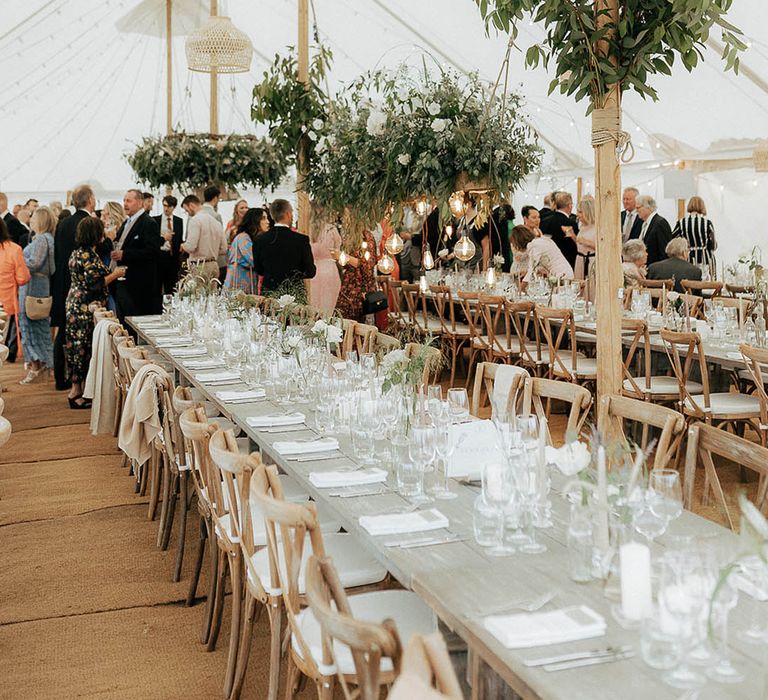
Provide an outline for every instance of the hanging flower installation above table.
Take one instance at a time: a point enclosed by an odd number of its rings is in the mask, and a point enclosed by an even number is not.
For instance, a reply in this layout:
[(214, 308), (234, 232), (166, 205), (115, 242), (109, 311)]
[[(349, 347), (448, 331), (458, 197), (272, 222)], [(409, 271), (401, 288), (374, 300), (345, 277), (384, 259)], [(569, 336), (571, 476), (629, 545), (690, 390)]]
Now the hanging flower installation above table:
[(542, 153), (534, 133), (526, 124), (521, 112), (522, 99), (514, 93), (491, 94), (475, 74), (465, 76), (442, 70), (437, 75), (402, 67), (394, 73), (381, 71), (362, 76), (339, 96), (337, 106), (316, 146), (317, 160), (310, 176), (309, 188), (313, 196), (328, 208), (339, 211), (348, 206), (360, 217), (370, 222), (380, 220), (391, 203), (397, 208), (403, 204), (426, 198), (438, 202), (444, 219), (450, 216), (448, 199), (455, 190), (493, 190), (500, 199), (508, 199), (512, 190), (534, 169), (539, 166)]

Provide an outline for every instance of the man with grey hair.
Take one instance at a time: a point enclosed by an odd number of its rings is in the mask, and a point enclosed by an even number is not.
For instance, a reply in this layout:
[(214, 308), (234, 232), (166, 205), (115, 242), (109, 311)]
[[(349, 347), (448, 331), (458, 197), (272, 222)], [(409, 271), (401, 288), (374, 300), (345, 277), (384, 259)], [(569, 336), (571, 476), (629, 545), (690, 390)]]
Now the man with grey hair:
[(572, 268), (575, 268), (577, 254), (576, 237), (579, 231), (578, 223), (570, 218), (573, 208), (573, 200), (571, 194), (560, 191), (554, 194), (554, 200), (555, 212), (546, 218), (542, 218), (540, 228), (543, 235), (549, 236), (558, 247)]
[(634, 187), (626, 187), (623, 192), (622, 199), (623, 208), (621, 214), (622, 239), (624, 243), (629, 240), (639, 238), (643, 221), (639, 218), (636, 206), (636, 199), (639, 194), (639, 190)]
[(667, 257), (665, 250), (667, 245), (672, 238), (672, 230), (667, 220), (657, 213), (657, 205), (655, 199), (649, 195), (641, 195), (636, 198), (636, 204), (638, 216), (643, 221), (639, 238), (645, 242), (648, 253), (648, 266)]
[(684, 290), (681, 285), (682, 280), (690, 280), (699, 281), (702, 277), (702, 271), (699, 267), (688, 262), (689, 250), (689, 245), (686, 239), (681, 237), (675, 237), (667, 243), (665, 250), (668, 258), (650, 265), (648, 269), (648, 278), (654, 280), (674, 279), (674, 291), (682, 293)]

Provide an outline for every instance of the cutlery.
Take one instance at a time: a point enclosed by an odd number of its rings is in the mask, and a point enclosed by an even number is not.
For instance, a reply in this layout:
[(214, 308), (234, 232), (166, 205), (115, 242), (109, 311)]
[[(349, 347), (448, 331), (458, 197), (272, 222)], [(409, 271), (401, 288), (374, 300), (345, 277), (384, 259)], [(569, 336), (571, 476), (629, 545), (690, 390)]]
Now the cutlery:
[(527, 600), (521, 600), (477, 613), (481, 617), (500, 614), (517, 610), (525, 612), (535, 612), (537, 611), (556, 597), (558, 591), (548, 591), (548, 592)]
[(363, 491), (338, 491), (327, 494), (332, 497), (347, 498), (351, 498), (381, 495), (388, 493), (388, 489), (384, 488), (385, 489), (374, 489)]
[(551, 672), (596, 665), (618, 661), (632, 658), (636, 655), (634, 651), (617, 652), (609, 656), (596, 657), (546, 665), (541, 668), (546, 671)]
[(270, 433), (281, 433), (298, 432), (312, 430), (305, 425), (296, 425), (294, 426), (277, 426), (267, 427), (259, 429), (261, 432)]
[(332, 459), (337, 459), (346, 458), (346, 456), (342, 454), (331, 454), (324, 453), (316, 455), (305, 454), (299, 455), (295, 455), (286, 457), (287, 461), (307, 462), (322, 461)]
[(619, 653), (624, 653), (632, 650), (632, 646), (620, 646), (618, 647), (608, 647), (601, 649), (596, 649), (581, 651), (546, 657), (541, 657), (524, 661), (524, 665), (528, 667), (537, 667), (590, 658), (600, 658), (606, 656), (610, 656)]
[(428, 546), (435, 546), (445, 544), (460, 542), (467, 540), (468, 538), (454, 535), (449, 537), (425, 539), (419, 540), (414, 540), (396, 545), (398, 548), (403, 549), (418, 548)]

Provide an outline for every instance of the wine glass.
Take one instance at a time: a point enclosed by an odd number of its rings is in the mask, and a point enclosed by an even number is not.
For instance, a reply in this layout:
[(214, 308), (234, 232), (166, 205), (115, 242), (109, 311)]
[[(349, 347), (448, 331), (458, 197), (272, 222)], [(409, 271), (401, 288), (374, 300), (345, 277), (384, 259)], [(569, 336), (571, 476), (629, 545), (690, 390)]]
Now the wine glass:
[(766, 618), (768, 595), (768, 565), (757, 556), (746, 558), (739, 563), (739, 574), (750, 588), (745, 587), (746, 594), (743, 599), (748, 602), (750, 613), (748, 617), (750, 622), (749, 627), (740, 631), (738, 636), (741, 641), (751, 644), (765, 644), (768, 639), (768, 627), (766, 623)]
[(669, 521), (676, 519), (683, 513), (682, 491), (679, 473), (671, 469), (657, 469), (650, 472), (649, 481), (649, 489), (655, 496), (650, 503), (650, 507), (653, 513)]
[(411, 431), (410, 448), (410, 456), (417, 468), (419, 475), (419, 483), (417, 493), (410, 499), (415, 503), (426, 503), (431, 502), (434, 500), (424, 492), (424, 473), (428, 464), (434, 459), (435, 453), (435, 430), (433, 425), (417, 424), (412, 427)]
[(482, 494), (485, 502), (498, 510), (501, 523), (497, 544), (488, 550), (488, 554), (492, 556), (507, 556), (515, 553), (514, 547), (504, 543), (505, 515), (504, 511), (512, 497), (514, 489), (514, 475), (506, 455), (500, 454), (484, 464), (482, 471)]
[(649, 490), (645, 490), (640, 492), (638, 496), (634, 497), (632, 503), (632, 524), (636, 531), (645, 537), (650, 548), (655, 538), (660, 536), (666, 532), (669, 521), (654, 508), (654, 502), (660, 497), (654, 492)]
[[(438, 467), (435, 474), (436, 482), (431, 492), (438, 500), (448, 500), (456, 498), (458, 494), (451, 490), (448, 472), (449, 460), (455, 449), (450, 407), (450, 403), (440, 401), (437, 409), (432, 415), (435, 431), (435, 444), (438, 461)], [(439, 480), (442, 473), (442, 482)]]
[(451, 412), (454, 423), (459, 423), (465, 421), (469, 416), (469, 401), (467, 392), (465, 388), (448, 388), (447, 397), (451, 407)]

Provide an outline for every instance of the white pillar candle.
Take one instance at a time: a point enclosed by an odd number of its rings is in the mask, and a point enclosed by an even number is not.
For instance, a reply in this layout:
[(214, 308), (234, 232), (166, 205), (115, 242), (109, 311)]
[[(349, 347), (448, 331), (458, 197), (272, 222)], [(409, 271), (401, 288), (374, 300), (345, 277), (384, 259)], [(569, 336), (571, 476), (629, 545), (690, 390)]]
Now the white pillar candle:
[(651, 587), (651, 564), (650, 549), (644, 544), (637, 542), (627, 542), (620, 547), (621, 608), (622, 614), (627, 620), (638, 621), (643, 619), (650, 610), (652, 600)]

